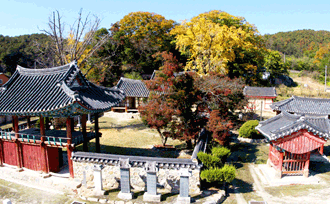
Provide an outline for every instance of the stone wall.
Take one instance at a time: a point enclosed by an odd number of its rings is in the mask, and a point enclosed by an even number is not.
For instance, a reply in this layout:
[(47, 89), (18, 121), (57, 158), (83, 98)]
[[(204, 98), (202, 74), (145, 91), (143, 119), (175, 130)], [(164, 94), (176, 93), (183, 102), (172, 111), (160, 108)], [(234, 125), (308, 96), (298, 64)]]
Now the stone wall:
[[(180, 180), (179, 169), (171, 168), (159, 168), (157, 172), (157, 191), (160, 193), (165, 192), (179, 193), (180, 185)], [(119, 166), (115, 165), (104, 165), (102, 172), (102, 176), (103, 188), (107, 190), (115, 189), (119, 188), (120, 184), (120, 170)], [(84, 171), (86, 176), (86, 183), (88, 189), (94, 187), (94, 176), (93, 169), (94, 163), (78, 161), (73, 161), (74, 174), (75, 178), (83, 181), (84, 177)], [(146, 184), (146, 179), (147, 175), (146, 170), (142, 167), (130, 167), (130, 182), (132, 190), (137, 190), (141, 191), (145, 190)], [(190, 195), (194, 195), (200, 193), (200, 168), (195, 169), (191, 170), (191, 175), (189, 179), (189, 191)]]

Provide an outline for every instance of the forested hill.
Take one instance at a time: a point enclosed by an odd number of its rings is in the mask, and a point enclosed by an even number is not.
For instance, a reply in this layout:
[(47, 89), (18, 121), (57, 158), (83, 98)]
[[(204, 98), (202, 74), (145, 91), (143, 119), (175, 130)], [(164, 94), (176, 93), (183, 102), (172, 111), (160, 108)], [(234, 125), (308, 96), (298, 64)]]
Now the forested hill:
[(47, 43), (49, 40), (49, 36), (42, 34), (33, 34), (29, 35), (24, 35), (13, 37), (6, 36), (0, 35), (0, 63), (1, 73), (5, 68), (6, 72), (12, 73), (15, 71), (17, 64), (18, 64), (24, 67), (33, 67), (36, 60), (39, 56), (40, 52), (40, 49), (46, 47)]
[(279, 51), (288, 55), (292, 55), (298, 58), (300, 57), (314, 55), (318, 51), (321, 46), (324, 46), (330, 42), (330, 32), (328, 31), (301, 30), (286, 32), (281, 32), (274, 34), (267, 34), (263, 36), (265, 40), (267, 49), (270, 49)]

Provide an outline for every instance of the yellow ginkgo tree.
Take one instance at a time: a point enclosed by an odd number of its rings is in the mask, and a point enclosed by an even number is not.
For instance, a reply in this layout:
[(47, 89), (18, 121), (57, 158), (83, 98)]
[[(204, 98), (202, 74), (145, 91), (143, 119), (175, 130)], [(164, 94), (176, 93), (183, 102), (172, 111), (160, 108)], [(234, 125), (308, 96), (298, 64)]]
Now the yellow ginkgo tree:
[(215, 10), (209, 12), (200, 14), (189, 21), (184, 21), (170, 32), (176, 36), (175, 43), (180, 52), (188, 56), (188, 61), (185, 67), (186, 70), (194, 70), (201, 74), (206, 74), (212, 71), (219, 72), (230, 76), (247, 75), (250, 73), (256, 73), (257, 67), (263, 63), (263, 54), (266, 50), (256, 28), (247, 22), (241, 17), (237, 17), (221, 11)]

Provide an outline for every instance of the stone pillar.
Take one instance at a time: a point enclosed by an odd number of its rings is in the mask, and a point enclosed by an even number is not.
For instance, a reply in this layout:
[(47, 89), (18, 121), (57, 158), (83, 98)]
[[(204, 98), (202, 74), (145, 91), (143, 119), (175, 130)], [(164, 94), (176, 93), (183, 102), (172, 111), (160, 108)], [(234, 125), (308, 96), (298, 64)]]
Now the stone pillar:
[(129, 159), (121, 159), (120, 157), (119, 161), (120, 169), (120, 188), (121, 190), (118, 195), (118, 198), (122, 199), (129, 200), (133, 198), (133, 194), (131, 193), (130, 184), (130, 168)]
[(94, 173), (94, 187), (95, 185), (94, 194), (97, 196), (104, 195), (105, 191), (103, 189), (102, 177), (102, 173), (103, 165), (94, 165), (93, 169)]
[(147, 173), (147, 192), (144, 193), (143, 197), (143, 201), (148, 202), (161, 202), (161, 194), (157, 194), (157, 177), (156, 175), (157, 171), (156, 162), (154, 161), (152, 162), (147, 162), (145, 166), (145, 169)]
[(178, 203), (183, 204), (187, 204), (191, 202), (191, 199), (189, 195), (189, 178), (191, 175), (191, 173), (188, 168), (182, 168), (179, 173), (180, 177), (180, 194), (177, 199)]

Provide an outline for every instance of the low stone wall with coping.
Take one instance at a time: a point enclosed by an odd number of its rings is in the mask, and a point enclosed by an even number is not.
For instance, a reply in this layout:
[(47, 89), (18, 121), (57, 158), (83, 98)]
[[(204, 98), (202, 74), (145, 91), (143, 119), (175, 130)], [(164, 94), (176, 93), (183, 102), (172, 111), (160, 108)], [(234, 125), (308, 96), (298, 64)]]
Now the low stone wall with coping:
[(164, 192), (179, 193), (180, 187), (180, 169), (185, 168), (189, 169), (191, 171), (191, 175), (189, 178), (189, 195), (200, 194), (200, 168), (202, 165), (197, 162), (190, 159), (180, 159), (168, 158), (150, 157), (128, 156), (108, 154), (103, 154), (84, 152), (74, 152), (72, 157), (73, 161), (74, 174), (75, 178), (80, 180), (89, 188), (93, 188), (94, 184), (94, 173), (93, 168), (95, 164), (101, 164), (105, 167), (102, 170), (102, 178), (103, 188), (108, 190), (120, 188), (120, 174), (119, 159), (128, 159), (130, 166), (130, 186), (135, 190), (143, 191), (146, 187), (147, 172), (145, 168), (146, 162), (156, 162), (156, 166), (158, 170), (156, 173), (157, 177), (157, 190), (159, 193)]

